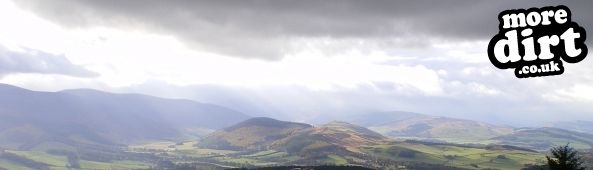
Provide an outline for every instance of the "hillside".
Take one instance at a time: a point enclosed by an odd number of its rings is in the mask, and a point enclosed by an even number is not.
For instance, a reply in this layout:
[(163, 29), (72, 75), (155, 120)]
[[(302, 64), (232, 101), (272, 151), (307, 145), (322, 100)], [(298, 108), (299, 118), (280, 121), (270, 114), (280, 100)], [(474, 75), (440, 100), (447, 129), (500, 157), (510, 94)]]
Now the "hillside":
[(186, 100), (167, 99), (137, 94), (115, 94), (92, 90), (69, 90), (57, 92), (38, 92), (7, 85), (0, 85), (0, 146), (8, 148), (30, 149), (45, 143), (72, 145), (89, 144), (112, 145), (126, 144), (143, 141), (186, 138), (190, 135), (199, 135), (196, 131), (203, 129), (213, 129), (225, 127), (248, 118), (246, 115), (223, 107)]
[(434, 116), (408, 112), (385, 112), (368, 114), (361, 117), (356, 118), (357, 122), (363, 123), (370, 129), (390, 137), (397, 139), (409, 139), (427, 141), (434, 141), (454, 143), (495, 144), (516, 146), (540, 151), (544, 151), (554, 146), (562, 145), (569, 143), (579, 149), (589, 149), (593, 148), (593, 135), (589, 133), (591, 126), (588, 121), (557, 122), (546, 124), (549, 127), (527, 128), (516, 128), (494, 125), (476, 121)]
[(584, 133), (572, 131), (556, 128), (523, 128), (517, 130), (511, 134), (500, 136), (491, 139), (501, 144), (517, 146), (536, 150), (545, 151), (554, 146), (564, 145), (568, 143), (572, 146), (578, 149), (589, 149), (593, 148), (593, 134)]
[[(116, 94), (84, 89), (55, 92), (38, 92), (7, 85), (0, 85), (0, 165), (23, 166), (35, 169), (41, 167), (54, 168), (68, 166), (71, 161), (78, 162), (85, 168), (99, 166), (137, 167), (164, 166), (182, 162), (191, 161), (216, 167), (307, 165), (333, 164), (338, 165), (361, 165), (367, 167), (382, 167), (417, 169), (493, 168), (500, 169), (516, 169), (543, 159), (543, 155), (529, 149), (544, 151), (552, 146), (569, 143), (579, 149), (593, 148), (593, 135), (556, 128), (529, 128), (515, 129), (466, 120), (432, 116), (405, 112), (394, 112), (369, 115), (357, 122), (370, 128), (342, 121), (335, 121), (317, 126), (262, 117), (252, 118), (224, 107), (185, 100), (166, 99), (136, 94)], [(457, 144), (408, 140), (401, 139), (432, 139), (457, 142), (485, 141), (490, 145), (470, 144)], [(184, 142), (204, 129), (220, 129), (205, 136), (198, 141)], [(158, 160), (172, 161), (163, 163)]]
[(311, 159), (319, 156), (324, 157), (330, 153), (348, 155), (354, 152), (361, 152), (358, 148), (362, 145), (367, 145), (378, 144), (388, 139), (377, 133), (362, 127), (344, 122), (333, 122), (317, 127), (306, 124), (300, 123), (281, 121), (269, 118), (253, 118), (213, 133), (200, 140), (197, 146), (204, 148), (240, 151), (276, 150), (288, 153), (292, 155), (298, 155), (307, 159)]
[(368, 145), (377, 144), (385, 141), (387, 138), (377, 133), (363, 127), (344, 122), (336, 122), (336, 121), (313, 128), (302, 130), (275, 143), (275, 149), (278, 149), (286, 151), (290, 153), (297, 153), (301, 154), (313, 152), (322, 152), (326, 151), (339, 152), (360, 152), (358, 148), (362, 145)]
[[(50, 169), (68, 166), (73, 162), (77, 162), (84, 169), (118, 167), (122, 169), (156, 167), (165, 169), (175, 167), (185, 167), (190, 166), (201, 167), (205, 166), (222, 169), (238, 167), (262, 167), (296, 165), (302, 166), (315, 165), (356, 165), (366, 167), (383, 169), (387, 168), (426, 169), (518, 169), (528, 164), (533, 164), (544, 158), (543, 154), (517, 147), (494, 145), (473, 145), (438, 143), (424, 142), (407, 140), (403, 141), (389, 139), (366, 128), (345, 122), (332, 122), (315, 127), (307, 124), (283, 121), (267, 118), (251, 118), (215, 132), (199, 141), (182, 142), (159, 141), (130, 145), (125, 152), (115, 150), (71, 151), (67, 150), (29, 151), (9, 149), (0, 151), (0, 167), (12, 167), (37, 169), (41, 167)], [(220, 146), (222, 142), (229, 146)]]
[(235, 150), (254, 149), (259, 149), (268, 147), (271, 143), (289, 136), (300, 130), (312, 128), (312, 126), (307, 124), (291, 122), (281, 121), (269, 118), (260, 117), (258, 118), (252, 118), (215, 132), (201, 139), (199, 145), (202, 147), (217, 149)]
[(311, 132), (311, 134), (324, 136), (333, 141), (337, 144), (343, 146), (349, 146), (353, 147), (368, 144), (375, 144), (388, 139), (382, 135), (378, 133), (363, 127), (345, 122), (334, 121), (323, 125), (316, 128)]
[(575, 131), (583, 133), (586, 133), (593, 134), (593, 122), (591, 121), (586, 121), (580, 120), (578, 121), (561, 121), (548, 123), (543, 125), (543, 127), (550, 127), (559, 128), (567, 130)]
[(404, 112), (385, 112), (381, 113), (374, 113), (365, 115), (358, 118), (355, 122), (361, 122), (370, 129), (390, 137), (401, 138), (426, 139), (433, 139), (451, 142), (458, 142), (462, 143), (473, 142), (477, 142), (502, 135), (510, 134), (514, 129), (510, 127), (498, 126), (481, 122), (444, 117), (425, 115), (416, 113)]
[[(237, 124), (214, 133), (191, 147), (170, 145), (163, 149), (171, 151), (169, 153), (210, 158), (205, 160), (222, 164), (235, 165), (275, 166), (290, 165), (314, 165), (325, 164), (348, 165), (352, 164), (370, 167), (381, 167), (421, 169), (445, 169), (468, 168), (472, 169), (491, 168), (515, 169), (543, 158), (541, 154), (530, 150), (512, 146), (490, 145), (472, 145), (437, 143), (413, 141), (398, 141), (387, 138), (380, 134), (366, 128), (349, 123), (336, 121), (315, 127), (309, 125), (266, 118), (255, 118)], [(231, 145), (223, 147), (214, 144), (224, 143)], [(193, 154), (197, 152), (202, 154)]]

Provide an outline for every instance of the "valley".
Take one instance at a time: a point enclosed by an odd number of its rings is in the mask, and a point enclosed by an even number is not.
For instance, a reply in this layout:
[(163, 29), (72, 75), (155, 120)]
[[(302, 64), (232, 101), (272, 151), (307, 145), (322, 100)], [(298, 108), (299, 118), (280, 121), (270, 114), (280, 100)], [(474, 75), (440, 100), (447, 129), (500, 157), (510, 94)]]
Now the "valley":
[(347, 120), (333, 121), (314, 125), (301, 122), (294, 122), (264, 117), (254, 117), (220, 106), (179, 99), (167, 99), (136, 94), (118, 94), (84, 89), (53, 92), (38, 92), (1, 84), (0, 89), (0, 169), (179, 169), (197, 167), (208, 169), (248, 168), (285, 166), (307, 166), (330, 165), (362, 167), (380, 169), (518, 169), (533, 165), (543, 165), (548, 148), (569, 143), (587, 156), (587, 165), (592, 162), (593, 135), (589, 132), (587, 123), (557, 123), (552, 126), (519, 128), (495, 125), (476, 121), (399, 111), (364, 114)]
[[(425, 142), (409, 140), (397, 140), (388, 138), (362, 127), (344, 122), (333, 122), (317, 127), (300, 123), (280, 121), (268, 118), (253, 118), (213, 133), (200, 140), (195, 141), (175, 142), (161, 141), (130, 145), (120, 151), (105, 152), (99, 151), (90, 151), (86, 148), (79, 148), (73, 151), (52, 149), (24, 151), (12, 150), (6, 150), (0, 158), (8, 166), (25, 165), (30, 168), (41, 166), (51, 169), (63, 169), (75, 166), (84, 169), (120, 168), (127, 169), (144, 169), (183, 166), (206, 166), (216, 169), (247, 167), (261, 167), (291, 165), (341, 165), (360, 166), (373, 168), (446, 169), (481, 169), (485, 168), (502, 169), (513, 169), (530, 164), (543, 164), (543, 153), (531, 150), (501, 145), (486, 145), (482, 146)], [(69, 156), (70, 152), (77, 156)], [(96, 160), (97, 156), (103, 160)], [(95, 156), (90, 156), (84, 154), (90, 154)]]

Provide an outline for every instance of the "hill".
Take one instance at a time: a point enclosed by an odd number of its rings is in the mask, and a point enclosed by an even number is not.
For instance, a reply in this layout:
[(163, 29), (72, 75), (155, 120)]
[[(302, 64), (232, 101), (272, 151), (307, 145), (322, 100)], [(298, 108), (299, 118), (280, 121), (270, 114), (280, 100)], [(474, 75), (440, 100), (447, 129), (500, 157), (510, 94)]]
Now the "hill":
[(7, 148), (31, 149), (37, 146), (51, 143), (51, 145), (75, 145), (88, 144), (111, 145), (128, 144), (142, 141), (163, 140), (167, 139), (171, 140), (186, 138), (188, 134), (197, 135), (197, 133), (189, 133), (202, 129), (214, 129), (230, 125), (248, 118), (246, 115), (223, 107), (186, 100), (168, 99), (136, 94), (117, 94), (85, 89), (60, 91), (61, 92), (41, 92), (33, 91), (8, 85), (0, 84), (0, 146)]
[(307, 124), (275, 120), (270, 118), (259, 117), (249, 119), (232, 126), (223, 129), (215, 132), (201, 139), (199, 145), (203, 147), (217, 149), (235, 150), (256, 149), (266, 148), (272, 143), (276, 141), (287, 137), (295, 133), (300, 130), (312, 128), (312, 126)]
[(332, 140), (337, 144), (344, 146), (358, 146), (366, 144), (371, 144), (378, 143), (388, 139), (382, 135), (378, 133), (363, 127), (345, 122), (334, 121), (323, 125), (316, 128), (311, 132), (312, 134), (321, 135), (326, 137)]
[(593, 148), (593, 134), (584, 133), (566, 130), (557, 128), (551, 128), (547, 127), (543, 128), (523, 128), (517, 130), (511, 134), (500, 136), (491, 139), (501, 144), (517, 146), (536, 150), (545, 151), (554, 146), (564, 145), (568, 143), (572, 146), (578, 149), (589, 149)]
[(433, 141), (466, 144), (464, 143), (485, 144), (510, 145), (540, 151), (544, 151), (554, 146), (562, 145), (569, 143), (579, 149), (589, 149), (593, 148), (593, 134), (585, 132), (590, 131), (591, 126), (588, 121), (556, 122), (547, 124), (548, 127), (528, 128), (515, 128), (503, 126), (499, 126), (476, 121), (426, 115), (415, 113), (394, 111), (396, 112), (385, 112), (368, 114), (355, 120), (364, 124), (370, 129), (378, 132), (386, 136), (398, 139), (409, 139), (427, 141)]
[(328, 159), (328, 155), (334, 154), (343, 155), (350, 155), (360, 153), (359, 147), (363, 145), (369, 145), (381, 143), (388, 138), (363, 127), (343, 122), (333, 122), (317, 127), (306, 124), (300, 123), (281, 121), (269, 118), (253, 118), (213, 133), (202, 139), (198, 142), (197, 146), (203, 148), (255, 152), (265, 150), (274, 150), (301, 157), (298, 161), (318, 160)]
[[(210, 161), (219, 164), (247, 166), (317, 165), (323, 164), (342, 165), (361, 165), (365, 167), (383, 168), (440, 169), (455, 169), (459, 168), (480, 169), (486, 168), (505, 169), (519, 169), (526, 164), (532, 164), (544, 158), (541, 154), (531, 150), (511, 146), (493, 145), (473, 145), (421, 142), (417, 141), (398, 141), (386, 138), (380, 134), (366, 128), (345, 122), (333, 122), (315, 127), (299, 123), (281, 121), (267, 118), (255, 118), (221, 130), (200, 141), (196, 148), (178, 147), (171, 145), (162, 149), (171, 149), (173, 153), (188, 156), (206, 157), (205, 161)], [(243, 146), (231, 145), (235, 147), (221, 147), (211, 144), (215, 142), (231, 144), (236, 141)], [(239, 136), (247, 141), (254, 141), (250, 139), (260, 139), (259, 142), (248, 142), (242, 141), (233, 136)], [(207, 155), (193, 155), (197, 153), (207, 153)], [(234, 149), (229, 151), (225, 149)]]
[(316, 127), (302, 130), (275, 143), (275, 149), (279, 149), (291, 153), (296, 153), (303, 154), (303, 153), (328, 151), (339, 152), (359, 152), (359, 147), (363, 145), (368, 145), (377, 144), (387, 140), (387, 138), (375, 132), (360, 126), (355, 125), (345, 122), (339, 122), (335, 121)]
[(584, 133), (588, 133), (593, 134), (593, 122), (589, 121), (584, 121), (580, 120), (578, 121), (563, 121), (548, 123), (543, 126), (546, 127), (550, 127), (559, 128), (567, 130), (575, 131)]
[(426, 115), (422, 114), (406, 112), (384, 112), (368, 114), (359, 117), (353, 122), (361, 122), (370, 129), (390, 137), (401, 138), (426, 139), (432, 139), (450, 142), (468, 143), (469, 142), (478, 142), (502, 135), (510, 134), (514, 129), (510, 127), (498, 126), (486, 123), (468, 120), (443, 117)]

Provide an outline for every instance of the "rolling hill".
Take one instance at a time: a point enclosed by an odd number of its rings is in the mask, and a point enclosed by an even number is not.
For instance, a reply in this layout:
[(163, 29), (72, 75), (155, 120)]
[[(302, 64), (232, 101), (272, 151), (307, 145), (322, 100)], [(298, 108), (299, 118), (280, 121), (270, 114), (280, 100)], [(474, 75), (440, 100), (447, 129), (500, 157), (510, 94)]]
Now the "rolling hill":
[(567, 130), (575, 131), (583, 133), (586, 133), (593, 134), (593, 122), (589, 121), (586, 121), (581, 120), (577, 121), (561, 121), (548, 123), (542, 126), (545, 127), (550, 127), (559, 128)]
[(377, 133), (362, 127), (344, 122), (333, 122), (317, 127), (311, 125), (300, 123), (281, 121), (269, 118), (253, 118), (227, 128), (218, 131), (200, 140), (196, 146), (201, 148), (230, 150), (242, 152), (253, 153), (263, 152), (272, 151), (274, 152), (264, 154), (267, 155), (278, 152), (283, 154), (278, 158), (270, 158), (276, 160), (288, 159), (294, 164), (305, 164), (309, 165), (331, 163), (337, 159), (342, 162), (344, 156), (363, 154), (358, 148), (363, 145), (370, 145), (384, 142), (387, 138)]
[(223, 129), (215, 132), (201, 139), (199, 145), (202, 147), (217, 149), (234, 150), (249, 150), (267, 148), (272, 143), (276, 141), (287, 137), (295, 133), (300, 130), (312, 128), (312, 126), (307, 124), (275, 120), (270, 118), (259, 117), (249, 119), (232, 126)]
[(459, 119), (445, 117), (433, 116), (407, 112), (384, 112), (365, 115), (352, 122), (361, 122), (367, 127), (384, 135), (399, 138), (434, 139), (450, 142), (458, 142), (462, 143), (483, 141), (498, 136), (509, 134), (514, 130), (510, 127), (498, 126), (481, 122)]
[[(378, 168), (439, 169), (454, 169), (458, 168), (481, 169), (487, 168), (504, 169), (517, 169), (527, 164), (540, 163), (544, 155), (533, 150), (543, 151), (552, 146), (569, 143), (579, 149), (593, 148), (593, 135), (589, 134), (556, 128), (522, 128), (516, 129), (473, 121), (403, 112), (394, 112), (371, 114), (353, 121), (362, 126), (342, 121), (336, 121), (316, 126), (303, 123), (283, 121), (263, 117), (251, 118), (241, 113), (223, 107), (186, 100), (168, 99), (136, 94), (117, 94), (85, 89), (45, 92), (32, 91), (12, 86), (0, 84), (0, 165), (7, 164), (24, 166), (34, 169), (37, 165), (51, 168), (65, 166), (77, 156), (81, 167), (92, 167), (100, 164), (102, 168), (116, 164), (122, 167), (138, 167), (161, 166), (156, 160), (166, 160), (175, 163), (185, 162), (189, 160), (214, 166), (235, 167), (251, 166), (312, 165), (328, 164), (343, 165), (359, 165)], [(197, 140), (194, 136), (204, 129), (220, 129)], [(416, 139), (430, 139), (460, 143), (420, 141)], [(77, 148), (92, 148), (87, 150), (77, 150)], [(475, 142), (483, 144), (462, 144)]]
[(272, 148), (278, 149), (292, 153), (298, 153), (317, 152), (327, 150), (332, 150), (336, 152), (340, 150), (352, 152), (359, 152), (358, 147), (365, 145), (377, 144), (389, 139), (375, 132), (360, 126), (355, 125), (345, 122), (334, 121), (317, 127), (302, 130), (286, 138), (274, 143), (275, 147)]
[[(367, 167), (425, 169), (454, 169), (458, 168), (481, 169), (486, 168), (509, 169), (517, 169), (527, 164), (537, 163), (538, 159), (542, 159), (543, 155), (534, 151), (517, 147), (498, 145), (470, 145), (424, 142), (408, 140), (403, 141), (390, 139), (380, 134), (366, 128), (345, 122), (332, 122), (315, 127), (300, 123), (288, 122), (267, 118), (254, 118), (214, 133), (198, 142), (193, 148), (169, 146), (175, 148), (171, 153), (191, 155), (196, 152), (206, 152), (210, 161), (242, 165), (246, 164), (259, 166), (304, 165), (334, 164), (339, 165), (361, 165)], [(221, 147), (212, 143), (226, 143), (232, 146)]]
[(510, 145), (527, 148), (536, 150), (545, 151), (554, 146), (559, 146), (569, 144), (573, 147), (579, 149), (589, 149), (593, 148), (593, 134), (584, 133), (555, 128), (543, 127), (545, 128), (524, 128), (518, 129), (511, 134), (496, 137), (491, 139), (498, 143), (508, 145)]
[(349, 152), (359, 152), (358, 147), (364, 145), (377, 144), (388, 139), (377, 133), (365, 128), (344, 122), (333, 122), (317, 127), (311, 125), (300, 123), (281, 121), (269, 118), (253, 118), (213, 133), (200, 140), (197, 146), (205, 148), (241, 151), (276, 150), (307, 157), (324, 153), (336, 153), (349, 154)]
[(110, 145), (117, 145), (145, 141), (188, 138), (188, 134), (195, 135), (197, 130), (204, 129), (216, 129), (230, 125), (249, 118), (246, 115), (223, 107), (186, 100), (168, 99), (136, 94), (116, 94), (87, 89), (71, 90), (56, 92), (38, 92), (8, 85), (0, 84), (0, 146), (7, 148), (29, 149), (45, 143), (59, 143), (69, 145), (91, 144)]
[(388, 138), (378, 133), (363, 127), (352, 124), (345, 122), (334, 121), (320, 126), (313, 129), (309, 134), (324, 136), (327, 140), (332, 142), (341, 146), (356, 147), (361, 145), (370, 144), (375, 144), (388, 139)]
[(589, 149), (593, 148), (593, 134), (583, 132), (588, 131), (590, 125), (587, 121), (567, 122), (557, 122), (545, 125), (550, 127), (524, 128), (516, 128), (503, 126), (499, 126), (476, 121), (434, 116), (408, 112), (385, 112), (369, 114), (356, 118), (357, 122), (360, 122), (370, 129), (393, 138), (397, 138), (455, 143), (495, 144), (502, 145), (511, 145), (540, 151), (544, 151), (554, 146), (563, 145), (569, 143), (579, 149)]
[(217, 149), (238, 150), (250, 150), (266, 148), (271, 148), (276, 149), (289, 147), (298, 143), (302, 146), (299, 150), (306, 145), (317, 142), (334, 145), (342, 147), (356, 147), (365, 144), (371, 144), (388, 139), (382, 135), (363, 127), (344, 122), (337, 121), (316, 127), (308, 124), (292, 122), (282, 121), (270, 118), (260, 117), (249, 119), (232, 126), (217, 131), (207, 136), (200, 140), (199, 146), (207, 148)]

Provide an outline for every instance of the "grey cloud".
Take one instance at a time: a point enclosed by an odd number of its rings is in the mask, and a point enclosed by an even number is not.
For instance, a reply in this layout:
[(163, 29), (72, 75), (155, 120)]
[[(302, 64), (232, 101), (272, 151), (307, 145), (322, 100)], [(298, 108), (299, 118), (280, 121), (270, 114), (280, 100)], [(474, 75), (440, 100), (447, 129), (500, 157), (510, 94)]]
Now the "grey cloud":
[(32, 49), (27, 49), (23, 52), (12, 51), (0, 45), (0, 76), (15, 73), (31, 73), (54, 74), (59, 74), (80, 77), (95, 77), (99, 74), (88, 70), (83, 67), (73, 64), (63, 56), (55, 55)]
[[(272, 59), (279, 59), (289, 47), (288, 41), (292, 38), (305, 38), (328, 37), (336, 39), (357, 38), (372, 41), (389, 41), (390, 39), (403, 37), (412, 40), (418, 37), (437, 37), (445, 39), (489, 39), (497, 30), (497, 15), (500, 11), (508, 9), (538, 7), (550, 5), (560, 5), (560, 2), (550, 1), (468, 1), (464, 0), (434, 1), (419, 0), (413, 1), (405, 1), (375, 0), (371, 1), (349, 0), (300, 1), (277, 0), (247, 0), (227, 1), (181, 0), (171, 1), (149, 0), (132, 0), (128, 1), (106, 0), (99, 1), (85, 0), (59, 0), (53, 1), (31, 0), (20, 0), (17, 4), (36, 13), (41, 16), (71, 27), (83, 27), (101, 25), (125, 27), (134, 27), (138, 26), (160, 33), (173, 35), (189, 44), (202, 49), (233, 56)], [(576, 20), (587, 28), (593, 28), (593, 17), (589, 13), (593, 1), (561, 1), (573, 10)]]

